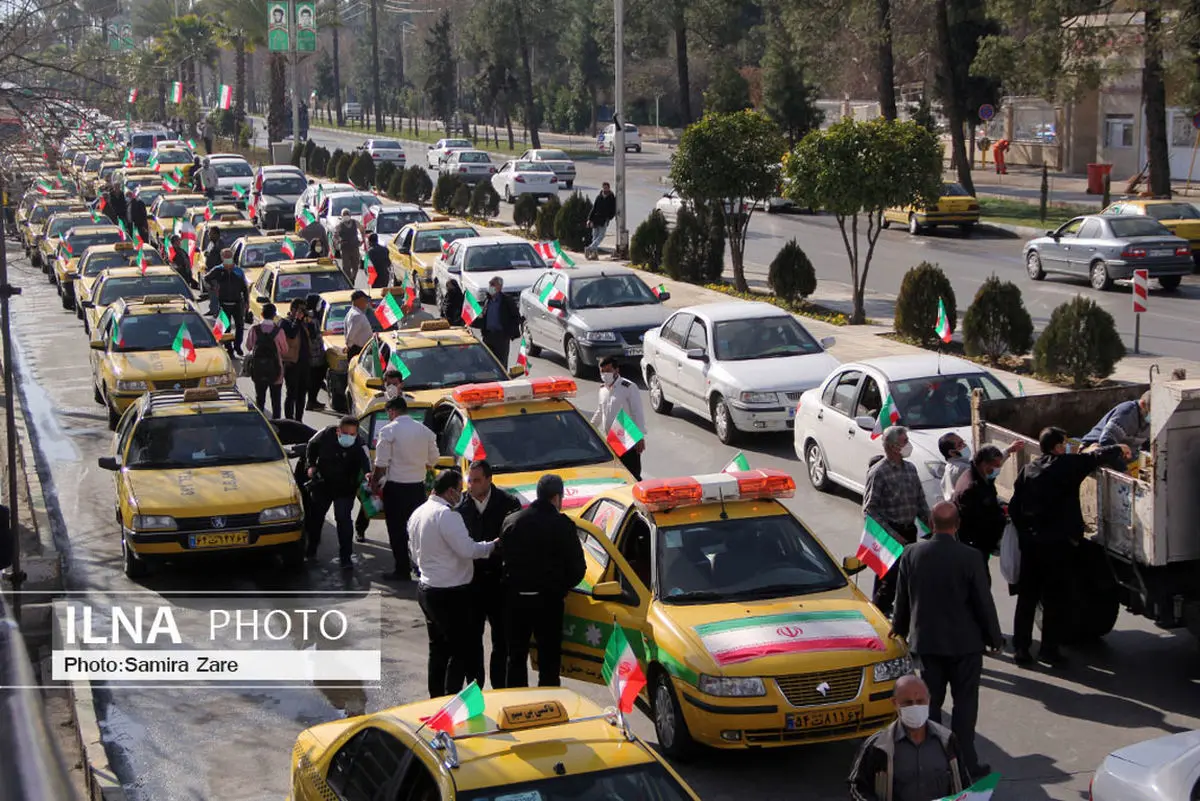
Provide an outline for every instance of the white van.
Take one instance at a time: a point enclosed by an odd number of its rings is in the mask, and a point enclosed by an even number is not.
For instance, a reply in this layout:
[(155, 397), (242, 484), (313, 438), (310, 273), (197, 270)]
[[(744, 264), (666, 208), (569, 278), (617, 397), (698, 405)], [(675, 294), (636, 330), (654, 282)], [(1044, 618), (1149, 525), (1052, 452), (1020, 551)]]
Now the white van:
[[(625, 122), (624, 127), (625, 150), (641, 153), (642, 149), (639, 130), (635, 125)], [(598, 148), (601, 153), (613, 153), (616, 128), (615, 124), (610, 123), (598, 138)]]

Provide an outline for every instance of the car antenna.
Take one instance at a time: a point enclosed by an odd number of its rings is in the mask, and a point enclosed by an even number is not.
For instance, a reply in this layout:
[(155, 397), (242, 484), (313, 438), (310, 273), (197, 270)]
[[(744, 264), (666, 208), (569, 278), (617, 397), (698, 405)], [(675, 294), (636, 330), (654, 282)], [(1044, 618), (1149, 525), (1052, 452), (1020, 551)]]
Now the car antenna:
[(719, 516), (721, 520), (728, 520), (729, 518), (726, 508), (723, 491), (718, 487), (718, 496), (721, 507), (721, 511)]

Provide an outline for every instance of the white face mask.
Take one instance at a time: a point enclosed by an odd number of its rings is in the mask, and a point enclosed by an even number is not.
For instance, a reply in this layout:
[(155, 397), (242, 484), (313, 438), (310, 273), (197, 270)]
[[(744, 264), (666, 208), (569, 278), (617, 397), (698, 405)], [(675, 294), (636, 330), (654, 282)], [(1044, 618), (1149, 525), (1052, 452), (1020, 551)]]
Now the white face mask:
[(618, 376), (615, 372), (605, 372), (601, 373), (601, 377), (604, 384), (610, 386), (614, 384)]
[(901, 457), (906, 459), (912, 456), (913, 451), (913, 447), (911, 442), (905, 444), (902, 448), (900, 452)]
[(902, 725), (910, 729), (918, 729), (923, 727), (929, 719), (929, 708), (928, 704), (923, 704), (899, 708), (899, 715)]
[(397, 397), (400, 393), (399, 388), (394, 385), (388, 385), (385, 390), (385, 394), (387, 398), (391, 399)]

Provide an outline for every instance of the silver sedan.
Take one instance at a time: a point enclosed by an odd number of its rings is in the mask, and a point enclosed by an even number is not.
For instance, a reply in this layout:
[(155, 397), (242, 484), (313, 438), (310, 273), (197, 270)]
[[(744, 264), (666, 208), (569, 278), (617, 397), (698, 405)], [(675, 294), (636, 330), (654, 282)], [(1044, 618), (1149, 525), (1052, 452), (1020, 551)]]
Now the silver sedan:
[(1098, 215), (1088, 215), (1072, 219), (1056, 230), (1028, 242), (1024, 249), (1026, 269), (1031, 279), (1040, 280), (1049, 272), (1088, 278), (1093, 288), (1103, 291), (1111, 289), (1114, 281), (1132, 279), (1135, 269), (1147, 269), (1150, 278), (1157, 279), (1164, 290), (1173, 292), (1180, 284), (1183, 276), (1191, 274), (1193, 267), (1190, 242), (1174, 235), (1158, 221), (1143, 217), (1117, 217)]

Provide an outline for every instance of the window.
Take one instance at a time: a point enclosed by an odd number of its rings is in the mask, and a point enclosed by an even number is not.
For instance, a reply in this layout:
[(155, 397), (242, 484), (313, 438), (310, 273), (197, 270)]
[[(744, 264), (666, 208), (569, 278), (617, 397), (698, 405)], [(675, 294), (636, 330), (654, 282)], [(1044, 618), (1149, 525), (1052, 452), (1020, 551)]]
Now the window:
[(118, 299), (144, 297), (148, 295), (176, 295), (189, 299), (193, 296), (183, 279), (176, 273), (127, 277), (114, 277), (104, 282), (96, 301), (98, 305), (104, 306), (115, 303)]
[(668, 342), (682, 348), (686, 339), (690, 324), (694, 320), (693, 315), (685, 313), (680, 313), (671, 318), (662, 330), (662, 338)]
[(882, 407), (882, 398), (878, 384), (871, 376), (864, 376), (862, 387), (855, 409), (855, 417), (862, 416), (877, 417)]
[(598, 564), (602, 570), (607, 568), (610, 560), (608, 553), (600, 542), (592, 535), (586, 532), (581, 529), (577, 529), (585, 555)]
[(686, 350), (699, 349), (707, 353), (707, 334), (704, 322), (698, 319), (694, 321), (689, 331), (685, 348)]
[(638, 276), (630, 274), (577, 278), (571, 282), (569, 295), (572, 308), (578, 309), (593, 308), (610, 308), (657, 304), (658, 299)]
[(350, 739), (334, 756), (326, 780), (329, 786), (345, 801), (375, 801), (384, 787), (405, 768), (412, 755), (395, 737), (377, 728), (371, 727), (363, 730)]
[(455, 456), (455, 446), (464, 429), (464, 422), (461, 414), (455, 413), (448, 418), (438, 438), (439, 453), (445, 456)]
[(466, 272), (487, 272), (517, 269), (527, 269), (542, 268), (546, 266), (528, 242), (504, 242), (469, 248), (466, 258)]
[(1145, 207), (1147, 215), (1156, 220), (1175, 220), (1200, 218), (1200, 211), (1194, 204), (1183, 202), (1173, 202), (1171, 203), (1155, 203), (1149, 204)]
[(1104, 143), (1106, 147), (1121, 148), (1129, 148), (1134, 146), (1134, 126), (1133, 115), (1105, 115), (1105, 132)]
[[(409, 348), (398, 351), (400, 358), (410, 372), (404, 383), (407, 391), (416, 391), (437, 388), (447, 388), (465, 384), (509, 380), (507, 376), (489, 350), (481, 343), (446, 345), (430, 348)], [(391, 359), (386, 349), (381, 362)]]
[[(607, 463), (613, 459), (612, 452), (606, 443), (589, 424), (586, 418), (575, 409), (561, 411), (523, 414), (474, 420), (475, 427), (494, 470), (498, 473), (561, 469)], [(446, 442), (452, 448), (457, 439)]]
[(975, 388), (982, 389), (984, 400), (993, 400), (1011, 397), (1011, 393), (990, 374), (981, 372), (956, 375), (937, 375), (890, 382), (889, 391), (896, 404), (903, 424), (912, 430), (952, 428), (969, 426), (971, 422), (970, 394)]
[(629, 516), (620, 540), (619, 551), (628, 563), (643, 586), (649, 587), (651, 583), (651, 530), (649, 525), (640, 513), (635, 512)]
[(1083, 218), (1076, 218), (1061, 226), (1056, 233), (1061, 237), (1076, 237), (1083, 223)]
[(713, 337), (715, 358), (724, 361), (737, 361), (796, 356), (820, 353), (823, 348), (791, 315), (763, 318), (721, 321), (715, 324)]
[(1172, 117), (1171, 132), (1171, 147), (1191, 148), (1197, 144), (1197, 131), (1193, 124), (1192, 118), (1185, 114), (1176, 112)]
[(271, 426), (259, 412), (244, 412), (212, 413), (143, 418), (134, 430), (126, 463), (130, 469), (162, 470), (167, 469), (194, 469), (226, 465), (276, 462), (287, 459)]
[(854, 401), (856, 397), (859, 384), (863, 376), (862, 372), (854, 371), (847, 371), (831, 382), (825, 393), (824, 402), (830, 407), (850, 417)]
[(160, 312), (155, 314), (126, 315), (118, 323), (119, 342), (110, 342), (111, 352), (127, 353), (171, 350), (181, 327), (186, 329), (196, 349), (217, 347), (217, 342), (206, 320), (194, 312)]
[(1119, 217), (1108, 222), (1114, 236), (1118, 238), (1148, 236), (1171, 236), (1169, 230), (1161, 223), (1156, 220), (1146, 217)]
[(1078, 237), (1081, 239), (1090, 239), (1102, 237), (1103, 231), (1101, 224), (1096, 220), (1087, 220), (1081, 228)]
[(607, 499), (602, 499), (590, 507), (581, 515), (582, 519), (591, 522), (610, 536), (620, 521), (625, 511), (625, 507), (615, 501)]

